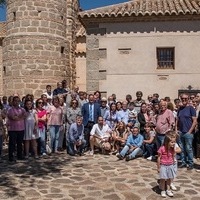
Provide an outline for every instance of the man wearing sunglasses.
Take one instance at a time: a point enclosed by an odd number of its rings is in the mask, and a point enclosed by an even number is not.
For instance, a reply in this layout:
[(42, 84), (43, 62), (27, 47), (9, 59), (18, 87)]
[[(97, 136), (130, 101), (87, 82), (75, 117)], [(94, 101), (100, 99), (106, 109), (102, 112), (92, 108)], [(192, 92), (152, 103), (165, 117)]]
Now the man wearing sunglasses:
[(177, 115), (177, 130), (179, 131), (181, 143), (181, 148), (182, 150), (181, 155), (181, 159), (182, 163), (180, 166), (181, 168), (186, 167), (187, 167), (188, 164), (188, 170), (192, 170), (193, 168), (194, 163), (193, 162), (193, 149), (192, 145), (194, 136), (195, 127), (197, 123), (196, 112), (196, 111), (193, 107), (188, 104), (189, 100), (189, 96), (187, 94), (183, 94), (179, 97), (181, 98), (182, 105), (179, 109)]

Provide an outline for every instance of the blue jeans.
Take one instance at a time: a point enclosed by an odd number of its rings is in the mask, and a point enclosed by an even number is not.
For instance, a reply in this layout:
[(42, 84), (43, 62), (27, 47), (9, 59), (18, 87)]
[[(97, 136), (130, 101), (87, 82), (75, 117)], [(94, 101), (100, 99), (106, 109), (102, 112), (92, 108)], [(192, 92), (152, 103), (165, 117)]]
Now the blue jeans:
[(2, 154), (3, 139), (3, 135), (0, 135), (0, 158)]
[(56, 152), (58, 148), (58, 144), (60, 129), (61, 126), (59, 125), (50, 125), (49, 132), (50, 132), (51, 142), (51, 146), (52, 152)]
[[(74, 147), (74, 143), (70, 142), (68, 144), (68, 154), (71, 155), (75, 155), (76, 151), (75, 153)], [(86, 142), (84, 139), (81, 141), (83, 143), (79, 146), (77, 146), (77, 149), (78, 153), (83, 153), (83, 149), (85, 148)]]
[[(143, 154), (143, 150), (142, 149), (138, 147), (139, 148), (134, 149), (130, 154), (129, 152), (129, 158), (132, 159), (133, 159), (137, 156), (142, 156)], [(127, 153), (131, 147), (132, 146), (125, 145), (125, 146), (120, 153), (123, 158)]]
[(154, 156), (155, 148), (155, 144), (154, 143), (150, 144), (146, 144), (148, 143), (144, 144), (144, 149), (145, 153), (143, 153), (147, 155), (145, 156)]
[(45, 127), (42, 129), (38, 128), (40, 129), (38, 129), (40, 137), (39, 143), (40, 147), (39, 150), (40, 148), (40, 152), (41, 154), (46, 153), (46, 132)]
[(165, 134), (163, 134), (157, 133), (156, 136), (156, 142), (157, 150), (163, 145), (165, 137)]
[(182, 150), (181, 154), (181, 158), (182, 164), (187, 164), (187, 162), (190, 167), (193, 167), (193, 145), (192, 147), (194, 135), (189, 133), (180, 133), (180, 142), (181, 140), (180, 146)]

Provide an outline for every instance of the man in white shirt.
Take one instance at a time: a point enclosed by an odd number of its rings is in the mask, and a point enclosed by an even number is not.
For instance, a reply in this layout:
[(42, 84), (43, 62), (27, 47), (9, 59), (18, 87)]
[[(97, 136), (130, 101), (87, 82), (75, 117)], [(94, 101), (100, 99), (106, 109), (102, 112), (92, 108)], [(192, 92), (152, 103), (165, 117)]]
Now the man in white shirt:
[(111, 146), (109, 142), (111, 130), (108, 125), (104, 123), (103, 117), (99, 116), (101, 117), (98, 117), (98, 121), (97, 124), (94, 124), (92, 129), (90, 133), (90, 144), (91, 148), (90, 155), (93, 155), (94, 153), (94, 146), (96, 146), (103, 150), (102, 151), (102, 152), (109, 151), (111, 150)]

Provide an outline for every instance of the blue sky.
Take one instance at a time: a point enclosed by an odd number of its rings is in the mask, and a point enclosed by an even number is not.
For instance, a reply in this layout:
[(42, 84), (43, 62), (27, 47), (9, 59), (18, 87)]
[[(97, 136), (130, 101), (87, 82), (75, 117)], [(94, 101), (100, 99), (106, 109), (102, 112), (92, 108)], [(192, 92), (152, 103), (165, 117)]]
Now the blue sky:
[[(80, 0), (80, 5), (83, 10), (86, 10), (95, 8), (104, 6), (109, 5), (125, 2), (129, 1), (127, 0)], [(5, 7), (0, 6), (0, 21), (5, 21), (6, 19), (6, 14)]]
[(104, 6), (109, 5), (120, 3), (130, 1), (128, 0), (80, 0), (80, 4), (81, 8), (85, 10), (95, 8)]

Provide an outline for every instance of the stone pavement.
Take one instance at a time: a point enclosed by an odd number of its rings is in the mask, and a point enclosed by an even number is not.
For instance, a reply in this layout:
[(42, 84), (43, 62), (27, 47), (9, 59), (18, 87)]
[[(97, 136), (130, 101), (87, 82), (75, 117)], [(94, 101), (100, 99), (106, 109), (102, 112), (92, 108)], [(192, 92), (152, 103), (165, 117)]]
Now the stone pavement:
[[(0, 165), (0, 200), (55, 200), (69, 200), (73, 199), (90, 200), (139, 200), (159, 200), (163, 198), (158, 193), (156, 163), (140, 158), (128, 162), (124, 161), (119, 161), (114, 155), (108, 156), (106, 155), (96, 154), (92, 157), (88, 155), (80, 157), (71, 157), (63, 153), (64, 154), (50, 156), (46, 159), (34, 160), (19, 162), (12, 165), (5, 160)], [(174, 192), (174, 199), (181, 200), (200, 200), (200, 174), (194, 170), (192, 171), (187, 171), (187, 169), (179, 169), (179, 174), (174, 184), (178, 187), (178, 191)], [(170, 200), (170, 197), (165, 198)]]

